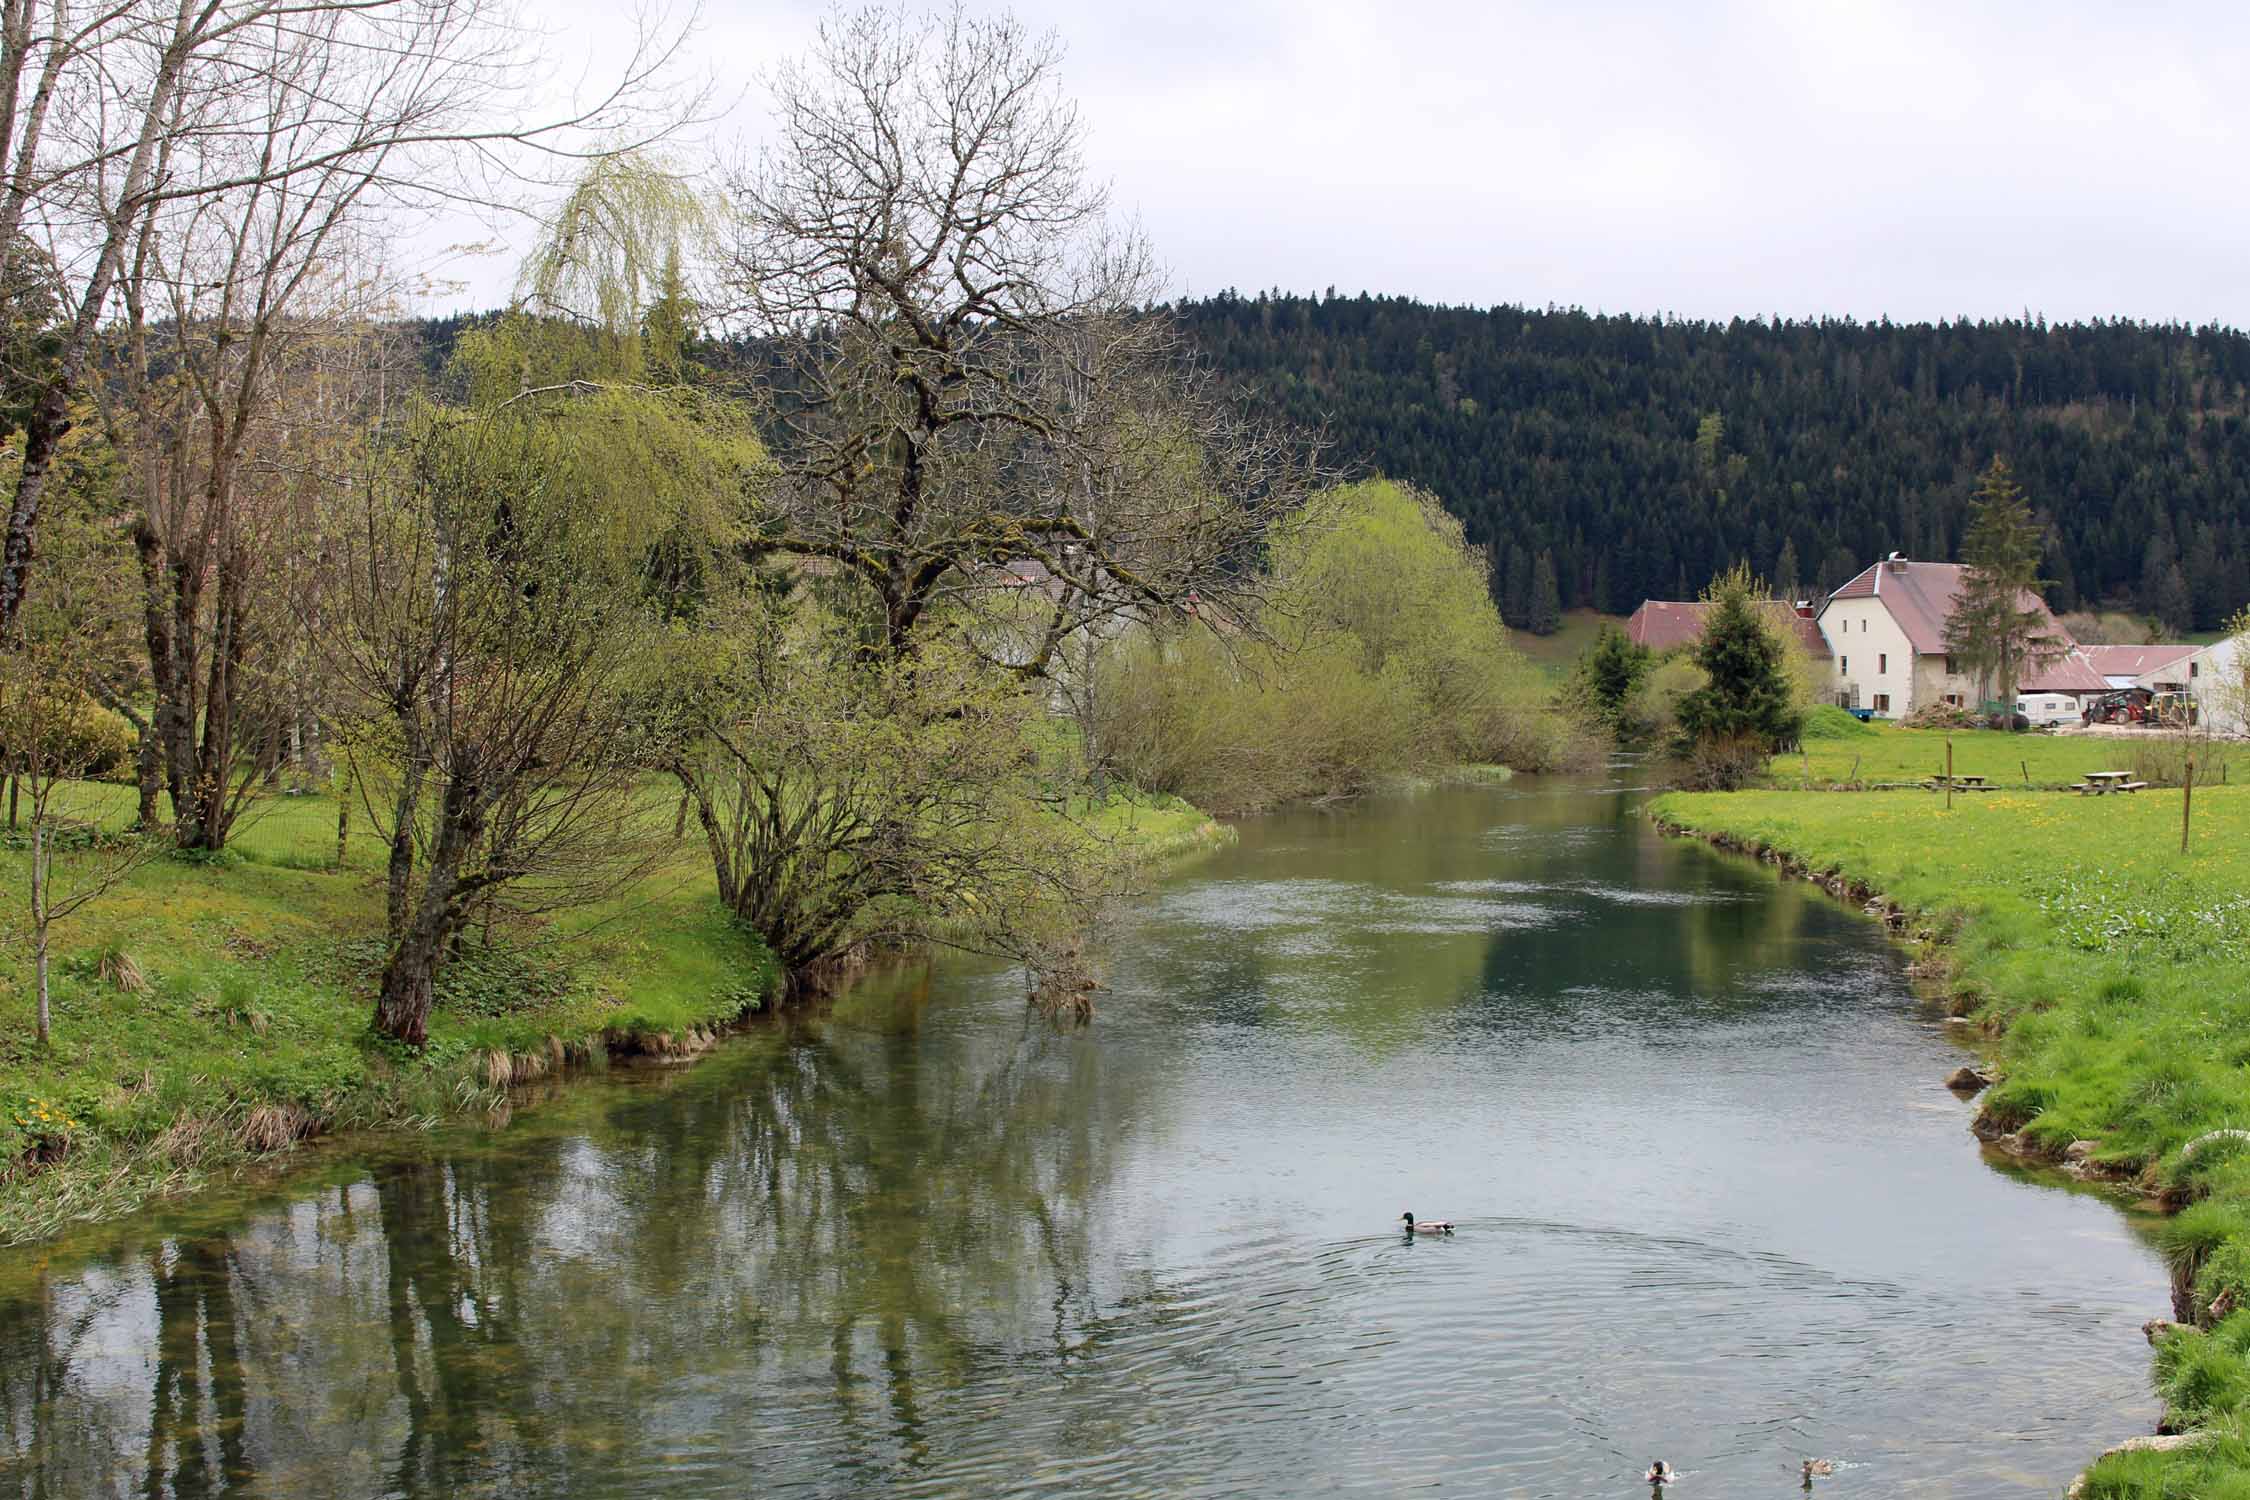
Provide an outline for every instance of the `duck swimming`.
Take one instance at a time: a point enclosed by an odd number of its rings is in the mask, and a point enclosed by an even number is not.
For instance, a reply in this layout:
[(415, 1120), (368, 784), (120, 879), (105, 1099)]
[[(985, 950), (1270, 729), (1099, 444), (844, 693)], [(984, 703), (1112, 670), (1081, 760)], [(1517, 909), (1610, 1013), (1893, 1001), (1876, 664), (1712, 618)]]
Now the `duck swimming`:
[(1406, 1212), (1401, 1215), (1401, 1220), (1408, 1234), (1427, 1234), (1450, 1235), (1455, 1231), (1453, 1221), (1417, 1221), (1411, 1212)]
[(1674, 1481), (1677, 1477), (1677, 1471), (1665, 1461), (1659, 1459), (1652, 1462), (1644, 1477), (1647, 1482), (1659, 1487)]

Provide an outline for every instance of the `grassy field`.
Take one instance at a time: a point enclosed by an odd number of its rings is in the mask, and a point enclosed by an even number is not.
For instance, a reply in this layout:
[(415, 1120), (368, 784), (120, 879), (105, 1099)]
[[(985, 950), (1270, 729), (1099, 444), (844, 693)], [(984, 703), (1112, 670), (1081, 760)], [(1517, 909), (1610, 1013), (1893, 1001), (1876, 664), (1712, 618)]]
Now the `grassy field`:
[(2013, 791), (1961, 799), (1949, 813), (1935, 797), (1767, 792), (1663, 796), (1652, 812), (1678, 827), (1788, 854), (1815, 873), (1837, 873), (1880, 891), (1947, 934), (1956, 1002), (1989, 1024), (2000, 1081), (1984, 1097), (1982, 1120), (2037, 1154), (2057, 1160), (2077, 1142), (2098, 1169), (2186, 1208), (2168, 1221), (2163, 1238), (2198, 1322), (2212, 1327), (2169, 1334), (2158, 1351), (2158, 1383), (2174, 1416), (2211, 1433), (2196, 1449), (2105, 1460), (2089, 1481), (2092, 1500), (2250, 1498), (2250, 1311), (2250, 1254), (2250, 1138), (2208, 1133), (2250, 1128), (2250, 789), (2231, 785), (2197, 793), (2190, 852), (2180, 853), (2182, 798), (2176, 790), (2095, 799)]
[[(423, 1051), (414, 1056), (375, 1041), (367, 1025), (383, 924), (380, 845), (361, 828), (336, 866), (337, 804), (311, 796), (277, 798), (255, 810), (230, 854), (213, 863), (160, 859), (56, 930), (53, 1051), (42, 1055), (33, 1039), (29, 946), (19, 936), (0, 950), (0, 1200), (0, 1244), (40, 1238), (68, 1220), (124, 1212), (152, 1192), (191, 1187), (204, 1175), (332, 1128), (416, 1120), (491, 1102), (506, 1081), (567, 1063), (599, 1063), (612, 1048), (682, 1050), (764, 1000), (775, 978), (769, 954), (718, 909), (701, 851), (688, 844), (636, 890), (490, 951), (474, 948), (448, 981)], [(18, 928), (27, 856), (9, 849), (0, 858)], [(125, 790), (104, 787), (87, 794), (126, 807)]]
[(1566, 674), (1589, 647), (1604, 624), (1625, 625), (1625, 617), (1606, 615), (1586, 608), (1564, 612), (1560, 629), (1552, 635), (1538, 636), (1525, 631), (1510, 629), (1509, 642), (1536, 665), (1555, 677)]
[[(771, 995), (777, 977), (768, 951), (718, 906), (707, 856), (692, 830), (634, 890), (468, 955), (448, 972), (423, 1051), (413, 1055), (374, 1039), (368, 1024), (382, 952), (384, 849), (363, 823), (353, 829), (338, 864), (338, 805), (330, 796), (274, 796), (251, 809), (228, 854), (214, 862), (160, 859), (56, 930), (53, 1051), (35, 1046), (29, 948), (21, 933), (26, 854), (0, 846), (13, 932), (0, 960), (0, 1245), (43, 1238), (68, 1221), (124, 1213), (153, 1193), (191, 1188), (206, 1176), (334, 1128), (411, 1123), (498, 1103), (505, 1083), (564, 1065), (600, 1065), (613, 1050), (688, 1051)], [(1226, 841), (1233, 831), (1178, 800), (1126, 794), (1082, 814), (1096, 831), (1153, 863)], [(73, 788), (72, 813), (122, 825), (132, 811), (128, 788)], [(673, 800), (657, 787), (648, 792), (651, 822), (670, 829)]]
[[(1826, 786), (1841, 784), (1923, 781), (1944, 770), (1950, 739), (1955, 775), (1984, 775), (2000, 787), (2057, 787), (2076, 782), (2090, 770), (2161, 770), (2152, 761), (2174, 759), (2162, 733), (2131, 737), (1908, 729), (1889, 724), (1858, 725), (1831, 738), (1806, 738), (1802, 751), (1773, 757), (1768, 776), (1779, 787)], [(2227, 753), (2224, 773), (2230, 782), (2250, 777), (2250, 755), (2238, 746)], [(2216, 780), (2222, 772), (2206, 760), (2198, 769), (2198, 783)]]

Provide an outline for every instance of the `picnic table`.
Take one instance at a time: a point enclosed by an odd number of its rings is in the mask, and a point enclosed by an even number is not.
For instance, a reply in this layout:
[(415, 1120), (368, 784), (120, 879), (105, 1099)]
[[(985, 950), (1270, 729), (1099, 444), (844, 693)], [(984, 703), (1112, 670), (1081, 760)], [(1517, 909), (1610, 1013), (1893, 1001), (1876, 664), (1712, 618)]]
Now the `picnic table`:
[(2111, 792), (2136, 792), (2145, 788), (2147, 783), (2133, 780), (2130, 771), (2103, 771), (2087, 773), (2081, 782), (2074, 784), (2073, 789), (2084, 795), (2101, 795)]

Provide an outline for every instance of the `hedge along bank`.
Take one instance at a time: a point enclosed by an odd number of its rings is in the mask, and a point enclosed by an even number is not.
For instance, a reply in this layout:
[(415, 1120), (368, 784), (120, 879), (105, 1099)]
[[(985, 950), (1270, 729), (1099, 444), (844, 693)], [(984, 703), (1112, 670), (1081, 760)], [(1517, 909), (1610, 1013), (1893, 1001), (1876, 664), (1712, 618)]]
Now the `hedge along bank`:
[(2250, 1206), (2250, 906), (2250, 791), (2229, 785), (2196, 792), (2189, 852), (2180, 853), (2182, 800), (2176, 792), (2105, 798), (2003, 793), (1960, 799), (1949, 812), (1936, 797), (1861, 798), (1778, 792), (1662, 796), (1650, 808), (1660, 825), (1775, 862), (1869, 908), (1924, 945), (1915, 969), (1939, 982), (1988, 1047), (1997, 1081), (1983, 1096), (1976, 1129), (2004, 1149), (2133, 1191), (2172, 1212), (2159, 1236), (2173, 1264), (2176, 1324), (2155, 1325), (2158, 1382), (2169, 1426), (2196, 1436), (2183, 1446), (2106, 1457), (2084, 1479), (2087, 1497), (2250, 1496), (2250, 1313)]

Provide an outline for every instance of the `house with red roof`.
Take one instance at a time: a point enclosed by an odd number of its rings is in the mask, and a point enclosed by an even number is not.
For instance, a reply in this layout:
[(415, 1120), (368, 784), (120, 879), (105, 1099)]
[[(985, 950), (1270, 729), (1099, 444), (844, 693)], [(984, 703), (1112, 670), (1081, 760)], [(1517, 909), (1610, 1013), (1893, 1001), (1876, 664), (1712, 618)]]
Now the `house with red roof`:
[[(1706, 615), (1711, 607), (1707, 602), (1645, 600), (1629, 617), (1625, 631), (1632, 642), (1658, 655), (1697, 643), (1701, 639)], [(1826, 661), (1831, 651), (1809, 605), (1790, 606), (1777, 600), (1767, 606), (1775, 625), (1794, 634), (1816, 661)]]
[[(1974, 711), (1980, 704), (1981, 686), (1946, 649), (1945, 633), (1968, 570), (1964, 565), (1915, 561), (1895, 553), (1860, 573), (1832, 594), (1817, 619), (1835, 664), (1831, 677), (1835, 700), (1848, 707), (1870, 709), (1877, 717), (1902, 718), (1921, 707), (1940, 702)], [(2020, 710), (2040, 720), (2057, 716), (2063, 707), (2110, 690), (2110, 684), (2034, 593), (2025, 592), (2022, 606), (2043, 616), (2047, 633), (2067, 644), (2059, 654), (2028, 667), (2018, 688)]]

